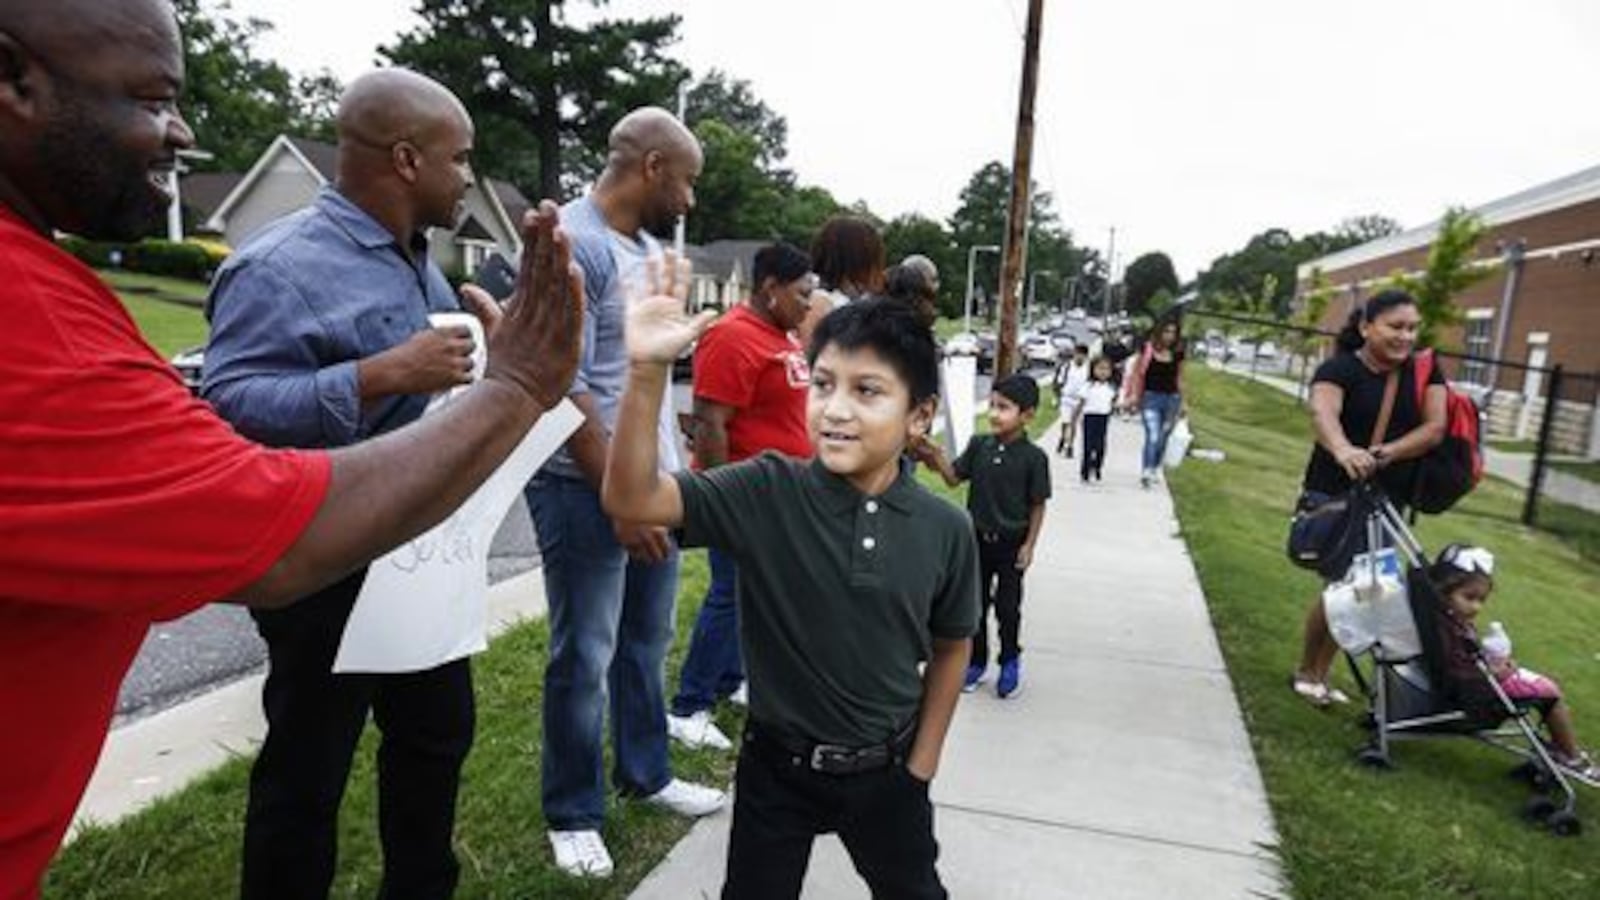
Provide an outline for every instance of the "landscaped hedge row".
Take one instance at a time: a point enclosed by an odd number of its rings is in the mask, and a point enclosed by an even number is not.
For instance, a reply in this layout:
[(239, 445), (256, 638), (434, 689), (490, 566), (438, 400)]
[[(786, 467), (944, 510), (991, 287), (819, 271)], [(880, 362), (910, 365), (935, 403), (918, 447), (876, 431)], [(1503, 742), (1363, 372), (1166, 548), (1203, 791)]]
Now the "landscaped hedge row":
[(228, 255), (228, 248), (216, 242), (192, 240), (177, 242), (160, 239), (148, 239), (132, 244), (94, 242), (71, 236), (64, 236), (59, 239), (59, 245), (77, 258), (94, 268), (119, 268), (134, 272), (207, 282)]

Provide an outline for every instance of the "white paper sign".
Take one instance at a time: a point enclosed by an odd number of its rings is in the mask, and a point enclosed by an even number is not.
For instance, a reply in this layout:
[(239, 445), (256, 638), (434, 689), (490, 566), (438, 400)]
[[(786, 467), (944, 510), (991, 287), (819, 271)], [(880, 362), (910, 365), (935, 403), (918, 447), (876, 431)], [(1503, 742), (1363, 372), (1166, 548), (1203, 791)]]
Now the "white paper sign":
[[(482, 651), (487, 645), (488, 559), (492, 540), (502, 520), (528, 480), (583, 422), (582, 412), (566, 400), (543, 415), (500, 467), (457, 511), (436, 527), (372, 563), (346, 627), (333, 672), (388, 673), (422, 671)], [(444, 404), (437, 401), (429, 406), (429, 414)]]
[(944, 359), (942, 372), (945, 392), (943, 407), (945, 422), (944, 433), (948, 440), (947, 452), (953, 458), (965, 449), (976, 428), (977, 405), (976, 401), (977, 381), (977, 361), (975, 356), (959, 355)]

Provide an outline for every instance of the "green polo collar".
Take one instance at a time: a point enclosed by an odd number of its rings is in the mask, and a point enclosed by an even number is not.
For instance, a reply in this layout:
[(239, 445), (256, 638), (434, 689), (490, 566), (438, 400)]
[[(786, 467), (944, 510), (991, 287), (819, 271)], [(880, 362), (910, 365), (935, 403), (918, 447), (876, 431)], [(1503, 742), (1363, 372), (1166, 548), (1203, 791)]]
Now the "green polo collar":
[(874, 498), (866, 497), (846, 479), (828, 470), (821, 460), (813, 458), (808, 470), (809, 479), (813, 487), (824, 499), (830, 512), (841, 513), (853, 508), (864, 499), (877, 499), (900, 513), (912, 513), (916, 488), (909, 467), (901, 467), (898, 476), (883, 493)]

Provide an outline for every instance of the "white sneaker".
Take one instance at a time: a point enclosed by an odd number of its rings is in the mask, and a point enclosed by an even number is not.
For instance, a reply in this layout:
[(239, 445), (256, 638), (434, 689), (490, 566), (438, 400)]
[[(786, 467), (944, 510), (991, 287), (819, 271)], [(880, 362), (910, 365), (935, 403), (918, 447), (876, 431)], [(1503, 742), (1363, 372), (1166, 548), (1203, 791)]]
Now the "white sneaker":
[(722, 791), (674, 778), (659, 791), (645, 798), (645, 801), (687, 818), (697, 818), (717, 812), (727, 803), (727, 795)]
[(742, 682), (738, 688), (728, 697), (729, 701), (734, 705), (743, 708), (748, 708), (749, 703), (748, 698), (748, 680)]
[(667, 717), (667, 729), (670, 737), (689, 748), (696, 749), (708, 747), (719, 750), (731, 750), (733, 745), (729, 738), (720, 730), (712, 719), (709, 710), (701, 710), (689, 716), (677, 716), (669, 713)]
[(612, 859), (599, 832), (595, 830), (561, 831), (550, 830), (547, 835), (553, 851), (557, 867), (567, 875), (583, 878), (605, 878), (611, 875), (614, 867)]

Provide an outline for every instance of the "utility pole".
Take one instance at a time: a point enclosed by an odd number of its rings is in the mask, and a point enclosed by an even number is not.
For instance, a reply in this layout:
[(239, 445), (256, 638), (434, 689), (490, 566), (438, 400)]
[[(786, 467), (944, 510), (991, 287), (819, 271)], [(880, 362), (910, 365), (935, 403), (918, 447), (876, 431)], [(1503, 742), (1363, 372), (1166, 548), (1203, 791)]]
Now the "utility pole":
[(1024, 270), (1031, 198), (1031, 160), (1033, 145), (1034, 111), (1043, 10), (1043, 0), (1030, 0), (1016, 131), (1009, 213), (1000, 285), (1001, 312), (994, 374), (997, 379), (1011, 373), (1016, 369), (1017, 309), (1021, 275)]

